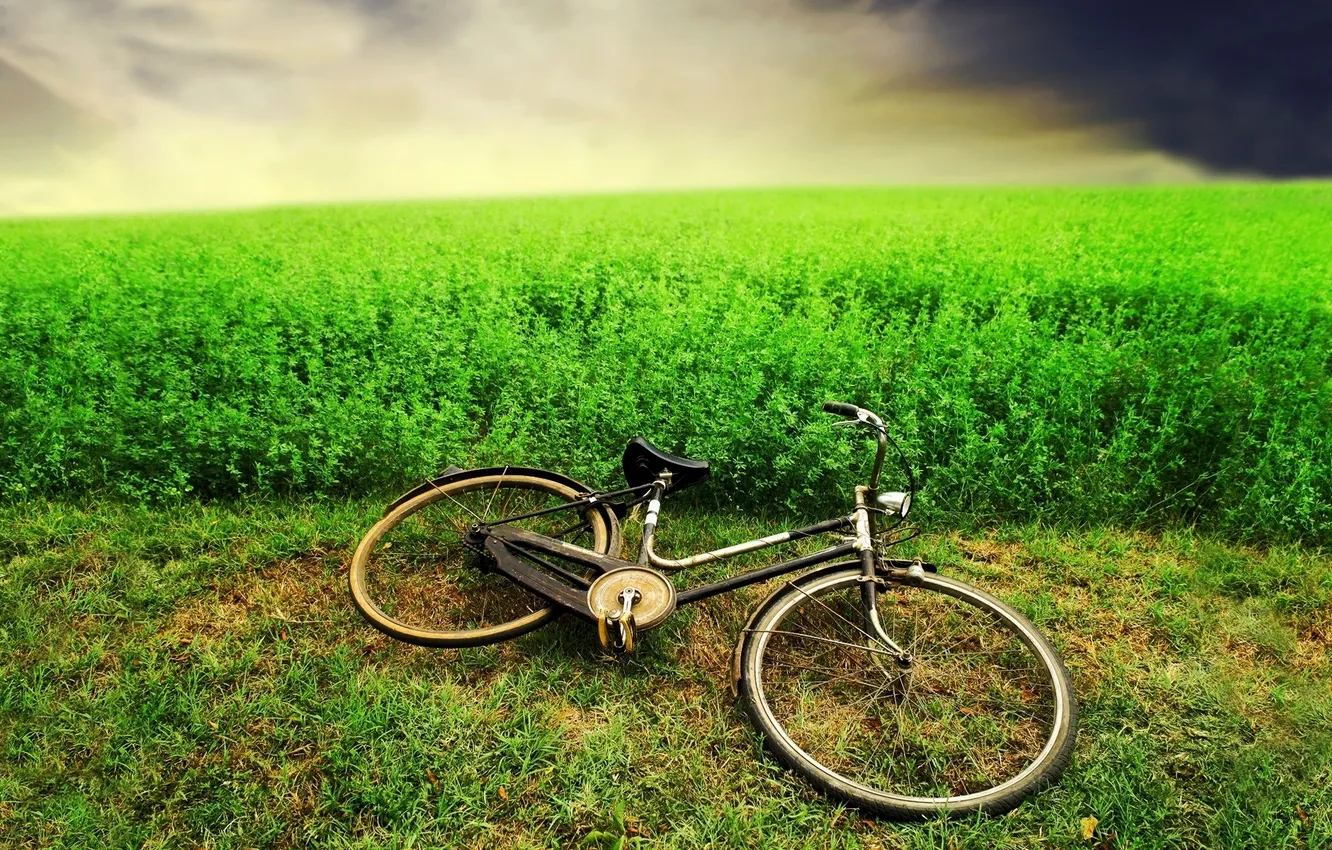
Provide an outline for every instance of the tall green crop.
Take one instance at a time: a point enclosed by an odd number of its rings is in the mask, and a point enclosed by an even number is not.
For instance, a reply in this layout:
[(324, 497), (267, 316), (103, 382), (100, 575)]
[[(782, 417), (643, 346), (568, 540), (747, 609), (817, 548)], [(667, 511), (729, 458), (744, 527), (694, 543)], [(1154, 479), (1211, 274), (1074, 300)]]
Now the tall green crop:
[(394, 205), (120, 219), (0, 223), (0, 493), (15, 496), (105, 491), (136, 497), (379, 490), (404, 485), (449, 464), (520, 462), (562, 469), (597, 484), (613, 484), (622, 443), (634, 434), (715, 462), (717, 498), (819, 511), (842, 506), (864, 452), (817, 411), (823, 399), (855, 400), (888, 416), (913, 462), (924, 469), (931, 506), (985, 520), (1039, 517), (1068, 522), (1195, 523), (1248, 539), (1332, 540), (1332, 189), (1316, 186), (1163, 189), (786, 191)]

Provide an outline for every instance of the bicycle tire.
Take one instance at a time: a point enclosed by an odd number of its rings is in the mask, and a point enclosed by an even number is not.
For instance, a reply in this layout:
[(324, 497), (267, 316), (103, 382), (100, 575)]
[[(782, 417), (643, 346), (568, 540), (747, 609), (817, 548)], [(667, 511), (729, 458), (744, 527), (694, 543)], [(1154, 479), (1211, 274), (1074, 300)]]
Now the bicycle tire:
[[(443, 627), (410, 622), (399, 611), (394, 593), (376, 588), (376, 577), (388, 572), (385, 563), (390, 546), (379, 546), (384, 538), (433, 506), (461, 506), (466, 513), (458, 513), (468, 522), (479, 518), (477, 508), (467, 506), (467, 494), (480, 493), (488, 512), (492, 506), (509, 506), (514, 493), (524, 492), (551, 503), (576, 501), (583, 495), (562, 476), (526, 469), (520, 474), (484, 470), (477, 474), (455, 476), (393, 508), (368, 531), (356, 549), (349, 572), (349, 586), (355, 607), (376, 629), (396, 639), (416, 645), (436, 647), (466, 647), (492, 644), (514, 638), (543, 626), (559, 615), (559, 609), (528, 593), (498, 573), (486, 573), (477, 562), (480, 554), (462, 549), (461, 539), (430, 561), (449, 562), (432, 574), (452, 590), (459, 619), (470, 619), (469, 605), (474, 604), (457, 588), (470, 581), (474, 587), (485, 581), (488, 593), (505, 592), (523, 601), (526, 613), (490, 624)], [(614, 512), (602, 504), (582, 511), (591, 540), (586, 547), (601, 554), (616, 554), (620, 546), (620, 531)], [(503, 515), (514, 515), (524, 511), (508, 510)], [(570, 517), (573, 511), (550, 515)]]
[[(790, 582), (767, 599), (752, 618), (739, 646), (740, 672), (739, 692), (751, 722), (763, 735), (766, 749), (779, 761), (826, 794), (874, 815), (900, 820), (917, 820), (940, 814), (1004, 813), (1055, 781), (1068, 764), (1076, 740), (1077, 707), (1068, 673), (1057, 651), (1030, 621), (1004, 602), (963, 582), (928, 573), (914, 591), (942, 594), (996, 618), (1034, 655), (1050, 681), (1051, 729), (1038, 756), (1013, 777), (981, 792), (931, 797), (896, 793), (876, 787), (825, 764), (805, 750), (782, 724), (764, 689), (765, 658), (774, 636), (791, 633), (779, 627), (811, 599), (839, 590), (849, 593), (859, 592), (861, 573), (859, 566), (839, 565), (806, 574)], [(888, 699), (872, 694), (867, 710)], [(889, 758), (896, 759), (895, 747), (903, 738), (895, 737)], [(841, 669), (818, 667), (831, 675)], [(910, 762), (903, 742), (903, 762)]]

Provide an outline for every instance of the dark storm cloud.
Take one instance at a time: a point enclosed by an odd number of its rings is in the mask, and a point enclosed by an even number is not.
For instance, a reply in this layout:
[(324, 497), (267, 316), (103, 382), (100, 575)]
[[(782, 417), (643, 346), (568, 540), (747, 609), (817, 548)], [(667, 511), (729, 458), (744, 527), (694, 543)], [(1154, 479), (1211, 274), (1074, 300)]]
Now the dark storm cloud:
[[(1093, 119), (1134, 125), (1148, 144), (1220, 170), (1257, 172), (1275, 176), (1332, 175), (1332, 3), (1322, 0), (1217, 0), (1207, 3), (1146, 0), (939, 0), (927, 6), (934, 28), (961, 56), (954, 77), (969, 84), (1044, 85), (1078, 99)], [(883, 9), (900, 9), (902, 3), (880, 3)]]
[[(971, 88), (1051, 90), (1073, 102), (1088, 125), (1125, 127), (1149, 146), (1220, 171), (1253, 172), (1277, 176), (1332, 175), (1332, 0), (1216, 0), (1205, 4), (1175, 0), (872, 0), (870, 7), (886, 19), (911, 14), (940, 42), (942, 57), (925, 71), (935, 79)], [(155, 4), (109, 0), (41, 0), (71, 13), (70, 22), (128, 31), (115, 48), (127, 64), (129, 77), (144, 94), (194, 109), (280, 114), (299, 108), (285, 89), (283, 70), (271, 55), (252, 56), (232, 39), (218, 46), (202, 35), (224, 16), (220, 7), (194, 0)], [(303, 0), (302, 9), (320, 7), (358, 22), (364, 51), (409, 48), (447, 54), (477, 16), (489, 11), (472, 0)], [(0, 136), (68, 138), (80, 122), (66, 114), (89, 105), (69, 108), (31, 91), (32, 62), (0, 70)], [(30, 40), (32, 26), (47, 19), (24, 0), (0, 0), (0, 63), (7, 48), (39, 57), (44, 48)], [(583, 26), (594, 7), (567, 1), (499, 4), (528, 10), (529, 18), (555, 30), (577, 10)], [(813, 15), (867, 8), (863, 0), (802, 0)], [(55, 88), (80, 103), (76, 82)], [(716, 11), (699, 6), (700, 28)], [(599, 13), (609, 20), (618, 15), (613, 3)], [(15, 114), (30, 107), (36, 110), (32, 121)], [(249, 10), (263, 5), (254, 0), (238, 4)], [(667, 75), (689, 69), (654, 68)], [(273, 3), (275, 12), (298, 4)], [(496, 52), (511, 50), (511, 44), (497, 43)]]

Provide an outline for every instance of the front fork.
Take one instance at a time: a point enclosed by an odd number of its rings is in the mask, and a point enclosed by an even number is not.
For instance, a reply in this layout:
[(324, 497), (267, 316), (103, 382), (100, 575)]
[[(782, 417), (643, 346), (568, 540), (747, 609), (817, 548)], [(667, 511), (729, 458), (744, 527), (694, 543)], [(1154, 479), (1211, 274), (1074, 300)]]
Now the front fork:
[(869, 633), (880, 641), (893, 655), (900, 666), (909, 667), (912, 662), (911, 653), (896, 643), (883, 629), (877, 609), (877, 597), (880, 580), (876, 574), (876, 559), (873, 542), (873, 520), (868, 504), (871, 491), (868, 487), (858, 486), (855, 492), (855, 537), (854, 544), (861, 560), (862, 574), (860, 579), (862, 599)]

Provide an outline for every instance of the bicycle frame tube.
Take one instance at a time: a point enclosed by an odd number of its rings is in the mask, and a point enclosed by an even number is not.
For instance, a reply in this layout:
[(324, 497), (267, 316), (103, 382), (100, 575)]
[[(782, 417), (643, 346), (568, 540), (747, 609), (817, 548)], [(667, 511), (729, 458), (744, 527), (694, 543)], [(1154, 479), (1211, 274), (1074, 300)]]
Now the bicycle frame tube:
[[(492, 527), (522, 520), (569, 510), (601, 504), (608, 504), (606, 500), (625, 495), (634, 495), (639, 497), (635, 501), (622, 506), (634, 505), (643, 498), (640, 494), (649, 489), (653, 485), (641, 485), (615, 491), (600, 493), (592, 493), (580, 499), (523, 514), (506, 517), (481, 524), (486, 527)], [(622, 507), (618, 504), (611, 507)]]
[[(868, 411), (864, 411), (868, 421), (875, 426), (877, 437), (877, 449), (869, 485), (865, 488), (864, 503), (862, 504), (858, 487), (857, 496), (857, 511), (861, 510), (865, 504), (871, 503), (878, 494), (879, 484), (887, 447), (887, 433), (882, 421), (878, 416)], [(866, 509), (865, 513), (868, 524), (868, 535), (873, 538), (877, 530), (877, 521), (873, 512)]]
[[(877, 609), (878, 582), (876, 582), (876, 560), (873, 544), (873, 514), (866, 505), (874, 491), (869, 487), (856, 487), (856, 510), (854, 515), (856, 523), (856, 537), (853, 546), (859, 556), (862, 572), (861, 594), (868, 633), (875, 635), (895, 654), (900, 662), (910, 663), (910, 654), (895, 642), (883, 629)], [(883, 438), (881, 432), (881, 460)]]
[(801, 569), (845, 557), (854, 551), (854, 544), (845, 543), (812, 554), (686, 590), (679, 593), (677, 597), (677, 605), (683, 605), (763, 581)]
[[(589, 567), (598, 573), (636, 565), (604, 555), (556, 539), (510, 527), (501, 526), (485, 531), (484, 549), (494, 558), (497, 570), (520, 586), (587, 619), (596, 619), (586, 604), (586, 580), (565, 583), (523, 562), (519, 555), (524, 555), (542, 563), (536, 553), (552, 555)], [(856, 550), (855, 543), (844, 543), (811, 554), (679, 592), (677, 604), (683, 605), (779, 576), (790, 572), (852, 555)], [(801, 530), (807, 536), (821, 526), (845, 527), (851, 520), (847, 516)]]
[[(504, 525), (477, 529), (474, 545), (481, 546), (492, 556), (497, 570), (523, 588), (583, 618), (595, 621), (598, 616), (588, 608), (587, 591), (590, 581), (540, 557), (549, 554), (584, 566), (597, 574), (638, 565), (547, 536)], [(884, 633), (876, 613), (876, 558), (870, 531), (871, 513), (866, 504), (869, 487), (856, 487), (856, 512), (811, 526), (778, 534), (686, 559), (701, 563), (852, 526), (856, 531), (851, 541), (786, 561), (681, 591), (676, 604), (684, 605), (810, 567), (851, 556), (858, 556), (865, 578), (862, 588), (868, 629), (904, 661), (910, 657)], [(884, 560), (884, 566), (897, 570), (912, 567), (914, 562)], [(527, 558), (549, 571), (544, 573), (522, 559)], [(655, 523), (659, 504), (648, 513)], [(650, 538), (643, 552), (650, 552)]]
[[(677, 604), (686, 604), (798, 570), (855, 554), (861, 562), (865, 578), (863, 593), (867, 620), (880, 637), (887, 639), (879, 625), (876, 608), (874, 516), (868, 504), (876, 492), (887, 442), (877, 417), (868, 414), (879, 430), (878, 449), (869, 487), (860, 486), (855, 489), (855, 510), (850, 514), (802, 528), (783, 532), (680, 559), (662, 558), (652, 550), (661, 509), (661, 497), (670, 485), (670, 473), (664, 473), (651, 484), (605, 494), (592, 494), (581, 500), (492, 523), (477, 529), (478, 540), (494, 559), (498, 570), (517, 584), (585, 618), (596, 619), (584, 600), (588, 581), (539, 557), (538, 553), (556, 556), (586, 566), (598, 573), (631, 566), (677, 569), (724, 560), (739, 555), (841, 529), (854, 528), (853, 540), (811, 554), (679, 592)], [(648, 502), (637, 565), (553, 538), (517, 529), (502, 523), (584, 506), (621, 495), (634, 495)], [(521, 554), (562, 578), (564, 582), (522, 561)]]
[(669, 479), (659, 478), (652, 484), (638, 561), (639, 565), (668, 570), (676, 570), (726, 559), (742, 554), (828, 532), (850, 527), (855, 523), (855, 515), (839, 517), (804, 528), (787, 531), (680, 559), (663, 558), (652, 550), (661, 507), (660, 496), (669, 484)]
[(791, 530), (680, 559), (670, 559), (659, 556), (651, 550), (652, 538), (646, 537), (638, 563), (664, 569), (674, 570), (727, 559), (738, 555), (832, 531), (850, 527), (854, 522), (854, 516), (843, 516), (803, 528)]

